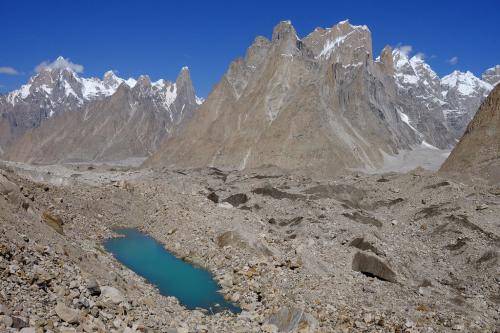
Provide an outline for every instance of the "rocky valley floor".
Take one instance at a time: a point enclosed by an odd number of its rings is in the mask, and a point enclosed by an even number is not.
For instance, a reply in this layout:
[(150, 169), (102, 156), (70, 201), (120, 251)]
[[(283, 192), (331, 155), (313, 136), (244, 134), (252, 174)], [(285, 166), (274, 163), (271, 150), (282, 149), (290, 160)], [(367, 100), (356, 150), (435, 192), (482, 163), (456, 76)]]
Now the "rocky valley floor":
[[(3, 163), (0, 169), (0, 332), (400, 332), (496, 332), (500, 326), (500, 188), (481, 184), (467, 185), (418, 169), (402, 174), (391, 173), (370, 175), (358, 174), (330, 179), (313, 179), (272, 169), (228, 173), (217, 169), (179, 170), (153, 170), (101, 165), (37, 166)], [(212, 315), (202, 310), (187, 311), (175, 298), (161, 296), (154, 287), (115, 260), (102, 246), (103, 239), (114, 236), (115, 227), (135, 227), (153, 236), (175, 255), (211, 271), (219, 282), (225, 297), (242, 308), (241, 314), (220, 313)]]

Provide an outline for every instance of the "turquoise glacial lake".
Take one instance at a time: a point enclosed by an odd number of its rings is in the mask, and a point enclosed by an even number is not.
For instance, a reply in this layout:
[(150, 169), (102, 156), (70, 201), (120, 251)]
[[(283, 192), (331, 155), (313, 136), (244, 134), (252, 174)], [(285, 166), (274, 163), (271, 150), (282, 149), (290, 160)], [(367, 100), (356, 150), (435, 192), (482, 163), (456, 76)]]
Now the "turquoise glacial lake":
[(228, 310), (234, 313), (242, 312), (239, 308), (225, 300), (219, 292), (220, 287), (213, 278), (210, 272), (177, 258), (163, 247), (160, 243), (150, 236), (135, 229), (120, 229), (115, 231), (125, 237), (110, 238), (104, 242), (105, 249), (113, 255), (120, 262), (158, 288), (162, 295), (176, 297), (182, 305), (189, 309), (204, 308), (210, 313), (215, 313)]

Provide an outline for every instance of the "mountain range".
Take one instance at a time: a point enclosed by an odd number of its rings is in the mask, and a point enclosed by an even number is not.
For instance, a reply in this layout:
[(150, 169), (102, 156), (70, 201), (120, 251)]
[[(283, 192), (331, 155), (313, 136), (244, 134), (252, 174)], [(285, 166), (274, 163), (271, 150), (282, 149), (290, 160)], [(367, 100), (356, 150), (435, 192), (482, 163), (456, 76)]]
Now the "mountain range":
[(373, 59), (370, 29), (365, 26), (357, 26), (344, 21), (328, 29), (318, 28), (302, 39), (298, 37), (290, 21), (283, 21), (274, 28), (271, 40), (258, 36), (243, 58), (235, 60), (208, 98), (179, 135), (166, 140), (158, 152), (147, 161), (145, 166), (210, 166), (233, 169), (251, 168), (271, 164), (288, 169), (298, 169), (321, 174), (333, 174), (349, 169), (382, 166), (385, 155), (394, 155), (417, 146), (433, 148), (452, 148), (459, 138), (481, 102), (498, 81), (498, 66), (485, 73), (486, 82), (468, 73), (455, 72), (441, 79), (419, 54), (411, 57), (402, 49), (384, 48), (379, 57)]
[(52, 163), (86, 161), (111, 161), (139, 157), (149, 157), (144, 166), (202, 167), (209, 166), (231, 169), (253, 168), (271, 164), (290, 170), (301, 170), (321, 174), (335, 174), (348, 169), (370, 168), (376, 169), (382, 166), (386, 157), (419, 147), (431, 149), (451, 149), (458, 141), (483, 100), (500, 80), (500, 65), (489, 69), (479, 78), (470, 72), (455, 71), (441, 79), (419, 54), (410, 56), (407, 47), (385, 47), (377, 58), (373, 55), (371, 33), (367, 26), (352, 25), (347, 19), (330, 28), (318, 28), (303, 38), (299, 38), (290, 20), (281, 22), (274, 28), (271, 40), (259, 35), (247, 50), (245, 57), (234, 60), (205, 102), (195, 95), (188, 68), (182, 69), (175, 83), (162, 80), (153, 82), (146, 76), (125, 80), (108, 71), (102, 79), (81, 77), (65, 64), (66, 60), (60, 56), (50, 67), (43, 69), (24, 86), (0, 98), (0, 152), (1, 158), (36, 163)]
[(125, 80), (118, 77), (111, 71), (105, 73), (103, 79), (79, 77), (71, 68), (58, 65), (67, 62), (60, 56), (51, 67), (44, 69), (18, 90), (12, 92), (0, 99), (0, 129), (0, 146), (6, 159), (43, 163), (118, 160), (136, 157), (146, 157), (156, 150), (162, 140), (172, 134), (174, 130), (190, 118), (193, 111), (204, 101), (195, 95), (188, 67), (183, 67), (174, 83), (163, 79), (152, 83), (148, 76)]

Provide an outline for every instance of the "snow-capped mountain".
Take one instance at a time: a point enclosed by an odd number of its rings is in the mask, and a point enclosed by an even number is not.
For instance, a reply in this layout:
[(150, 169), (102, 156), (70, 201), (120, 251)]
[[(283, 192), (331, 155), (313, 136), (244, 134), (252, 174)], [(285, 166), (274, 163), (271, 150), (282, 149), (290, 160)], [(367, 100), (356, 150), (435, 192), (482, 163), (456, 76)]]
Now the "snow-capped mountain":
[(391, 52), (394, 69), (393, 74), (397, 89), (397, 98), (396, 102), (399, 106), (398, 111), (402, 119), (406, 119), (413, 129), (423, 140), (432, 145), (441, 148), (446, 148), (454, 145), (454, 138), (447, 128), (445, 117), (442, 111), (443, 107), (446, 103), (441, 93), (441, 85), (440, 78), (424, 60), (422, 55), (417, 54), (410, 58), (406, 50), (398, 48), (394, 49), (386, 48), (385, 53)]
[[(146, 156), (152, 152), (164, 136), (169, 134), (185, 120), (190, 119), (192, 112), (204, 101), (195, 95), (188, 68), (184, 66), (175, 82), (160, 80), (153, 82), (145, 75), (136, 79), (130, 78), (126, 80), (119, 77), (112, 71), (106, 72), (102, 79), (80, 77), (72, 68), (63, 65), (68, 63), (64, 58), (60, 57), (50, 66), (43, 68), (22, 87), (0, 98), (0, 128), (5, 129), (0, 132), (0, 154), (4, 151), (12, 158), (23, 159), (28, 157), (36, 159), (36, 149), (30, 157), (21, 153), (31, 151), (31, 147), (42, 150), (42, 144), (51, 142), (53, 154), (47, 152), (43, 153), (46, 162), (50, 162), (55, 155), (62, 161), (65, 157), (63, 152), (68, 151), (64, 146), (64, 138), (75, 136), (75, 142), (85, 142), (76, 138), (76, 134), (91, 131), (90, 126), (101, 126), (89, 120), (99, 118), (103, 122), (108, 121), (117, 115), (121, 115), (121, 119), (114, 119), (113, 128), (122, 128), (122, 132), (113, 134), (113, 140), (119, 142), (121, 137), (126, 137), (139, 128), (143, 119), (151, 119), (151, 124), (145, 129), (146, 133), (137, 132), (139, 144), (130, 157)], [(125, 119), (142, 113), (152, 113), (131, 124), (130, 128), (125, 129), (126, 123), (120, 124)], [(129, 158), (126, 147), (113, 153), (116, 158)], [(122, 105), (123, 110), (128, 110), (129, 114), (124, 116), (122, 111), (109, 114), (115, 105)], [(94, 158), (102, 147), (95, 145), (93, 154), (87, 154), (85, 158)], [(99, 137), (103, 144), (108, 145), (106, 135), (111, 135), (111, 130), (108, 134), (102, 132)], [(65, 124), (58, 136), (53, 135), (57, 128), (56, 124)], [(40, 142), (29, 140), (34, 135), (39, 135)], [(76, 153), (70, 157), (74, 160), (80, 159)], [(48, 137), (55, 138), (55, 142), (50, 141)], [(80, 123), (72, 124), (78, 118)], [(67, 145), (76, 150), (75, 146)], [(122, 94), (116, 94), (122, 89)], [(144, 148), (142, 154), (139, 148)]]
[[(309, 168), (321, 173), (351, 168), (378, 168), (386, 157), (417, 146), (452, 148), (484, 98), (498, 80), (500, 67), (495, 67), (485, 72), (482, 80), (469, 73), (455, 72), (443, 78), (439, 77), (420, 54), (410, 56), (409, 47), (385, 48), (378, 58), (373, 59), (371, 32), (365, 25), (353, 25), (347, 20), (325, 29), (319, 27), (305, 37), (300, 39), (290, 21), (283, 21), (274, 28), (271, 40), (259, 35), (248, 49), (245, 57), (234, 60), (205, 103), (195, 95), (188, 68), (183, 68), (175, 82), (160, 80), (153, 83), (147, 76), (125, 80), (108, 71), (102, 79), (79, 77), (64, 58), (57, 58), (56, 64), (43, 69), (24, 86), (0, 99), (0, 147), (8, 158), (33, 162), (56, 162), (72, 160), (100, 160), (150, 156), (159, 150), (149, 161), (148, 165), (176, 164), (188, 167), (211, 165), (232, 168), (258, 167), (263, 164), (273, 164), (289, 169)], [(169, 139), (160, 149), (159, 144), (162, 139)], [(192, 113), (202, 103), (202, 111)]]
[(497, 65), (485, 71), (482, 75), (482, 80), (494, 86), (498, 85), (500, 82), (500, 65)]
[(478, 78), (469, 71), (465, 72), (455, 71), (450, 74), (442, 78), (441, 82), (442, 88), (442, 94), (447, 103), (443, 111), (450, 129), (455, 135), (458, 140), (461, 137), (466, 127), (472, 119), (477, 111), (481, 103), (488, 95), (493, 88), (492, 85)]
[(135, 85), (136, 81), (132, 79), (125, 80), (116, 76), (113, 71), (106, 72), (102, 80), (97, 78), (84, 78), (79, 76), (72, 68), (61, 66), (68, 61), (62, 57), (59, 57), (54, 61), (53, 66), (43, 68), (24, 85), (20, 88), (11, 92), (4, 97), (4, 104), (8, 104), (14, 107), (21, 104), (37, 104), (45, 109), (49, 117), (60, 112), (71, 111), (77, 109), (86, 102), (103, 98), (111, 95), (115, 92), (119, 85), (124, 82), (132, 87)]
[[(423, 56), (419, 54), (409, 57), (408, 51), (403, 48), (398, 48), (392, 51), (394, 66), (394, 75), (398, 89), (398, 94), (401, 106), (401, 111), (407, 115), (410, 122), (420, 134), (424, 135), (429, 143), (440, 148), (452, 147), (461, 136), (483, 100), (493, 88), (493, 85), (477, 77), (469, 71), (465, 72), (455, 71), (441, 79), (425, 61)], [(493, 82), (499, 78), (500, 65), (495, 73), (495, 67), (485, 72), (484, 77)]]

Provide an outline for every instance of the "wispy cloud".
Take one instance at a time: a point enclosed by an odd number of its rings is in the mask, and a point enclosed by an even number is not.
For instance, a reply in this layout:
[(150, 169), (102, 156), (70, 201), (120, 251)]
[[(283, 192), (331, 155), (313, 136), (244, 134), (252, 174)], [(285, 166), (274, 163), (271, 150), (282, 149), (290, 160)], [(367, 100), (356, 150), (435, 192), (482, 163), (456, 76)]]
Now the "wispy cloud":
[(420, 52), (416, 54), (415, 55), (416, 58), (424, 60), (426, 57), (426, 55), (424, 53)]
[(0, 67), (0, 74), (13, 75), (18, 75), (19, 73), (15, 68), (11, 67)]
[(41, 63), (34, 68), (37, 73), (45, 69), (50, 69), (48, 70), (57, 69), (70, 69), (77, 73), (82, 73), (84, 69), (83, 65), (73, 63), (68, 59), (66, 59), (60, 56), (54, 61), (50, 63), (47, 61), (45, 61)]
[(410, 56), (409, 55), (412, 51), (413, 47), (410, 45), (398, 45), (397, 48), (400, 52), (406, 56)]
[(453, 57), (447, 60), (447, 63), (451, 65), (456, 65), (458, 63), (459, 59), (457, 56), (453, 56)]

